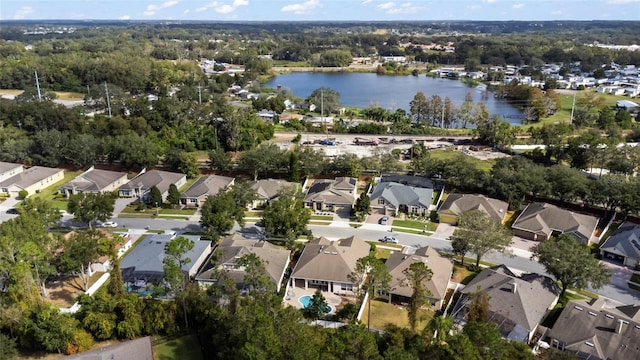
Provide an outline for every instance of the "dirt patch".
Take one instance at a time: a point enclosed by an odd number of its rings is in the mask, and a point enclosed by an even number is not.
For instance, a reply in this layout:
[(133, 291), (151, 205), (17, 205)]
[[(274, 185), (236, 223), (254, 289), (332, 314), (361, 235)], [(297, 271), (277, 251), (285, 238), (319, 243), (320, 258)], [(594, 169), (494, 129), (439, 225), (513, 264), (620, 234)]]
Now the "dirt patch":
[[(47, 285), (47, 295), (48, 293), (47, 301), (55, 305), (62, 307), (71, 307), (75, 302), (78, 296), (84, 293), (83, 286), (83, 282), (81, 278), (72, 276), (65, 276), (63, 277), (59, 277), (49, 281)], [(99, 279), (104, 273), (102, 272), (96, 272), (90, 277), (89, 286)]]

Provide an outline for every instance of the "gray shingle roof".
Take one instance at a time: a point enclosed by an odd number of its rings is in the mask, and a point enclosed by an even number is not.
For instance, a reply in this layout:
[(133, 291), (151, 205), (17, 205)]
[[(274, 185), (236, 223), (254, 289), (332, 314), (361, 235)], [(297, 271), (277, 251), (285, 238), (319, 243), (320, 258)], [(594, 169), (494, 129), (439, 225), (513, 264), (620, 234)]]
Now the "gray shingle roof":
[(390, 286), (392, 290), (391, 293), (407, 297), (411, 296), (413, 291), (412, 287), (406, 283), (406, 277), (402, 272), (414, 262), (423, 260), (433, 273), (432, 279), (426, 282), (426, 286), (431, 292), (431, 298), (440, 300), (444, 298), (446, 291), (453, 269), (453, 264), (450, 260), (439, 255), (437, 251), (430, 247), (419, 248), (414, 254), (407, 254), (396, 252), (390, 255), (385, 264), (392, 279)]
[(502, 221), (508, 209), (508, 205), (506, 202), (484, 196), (485, 195), (465, 194), (461, 194), (455, 193), (448, 196), (439, 208), (438, 213), (452, 213), (457, 216), (472, 210), (479, 210), (490, 216), (491, 218)]
[(394, 182), (409, 186), (424, 188), (434, 189), (434, 182), (427, 178), (419, 176), (403, 175), (383, 175), (380, 182)]
[(147, 190), (155, 186), (163, 193), (167, 192), (171, 184), (175, 184), (176, 183), (186, 176), (185, 174), (169, 172), (157, 170), (149, 170), (137, 176), (121, 187), (120, 189), (130, 189), (132, 190), (140, 188)]
[(268, 200), (274, 199), (283, 188), (288, 187), (292, 187), (297, 188), (299, 184), (278, 179), (262, 179), (264, 180), (259, 180), (253, 183), (252, 187), (256, 192), (256, 193), (261, 199)]
[(332, 242), (324, 238), (314, 240), (307, 243), (291, 275), (292, 278), (324, 280), (346, 283), (351, 283), (348, 277), (355, 269), (357, 260), (368, 255), (370, 249), (370, 245), (357, 237), (353, 236), (348, 238)]
[(618, 228), (605, 242), (600, 248), (601, 251), (605, 251), (631, 258), (633, 259), (640, 260), (640, 225), (627, 222)]
[(76, 177), (76, 178), (62, 186), (61, 189), (74, 189), (80, 192), (100, 192), (106, 187), (112, 184), (123, 177), (126, 179), (126, 174), (128, 173), (97, 169), (91, 169)]
[[(560, 291), (552, 278), (537, 274), (525, 274), (519, 277), (502, 264), (496, 267), (484, 269), (460, 292), (466, 296), (478, 291), (486, 291), (490, 297), (490, 311), (492, 320), (507, 326), (501, 326), (501, 331), (505, 337), (518, 325), (530, 332), (540, 323), (550, 307), (554, 306), (557, 301)], [(461, 299), (461, 303), (465, 303), (465, 299)]]
[(37, 166), (34, 166), (21, 172), (1, 182), (0, 183), (0, 187), (16, 186), (22, 189), (26, 188), (34, 184), (58, 173), (63, 171), (62, 169)]
[(424, 208), (429, 208), (433, 195), (433, 190), (428, 188), (420, 188), (411, 186), (407, 186), (399, 183), (391, 182), (382, 182), (377, 184), (370, 197), (374, 205), (380, 197), (390, 204), (397, 208), (401, 205), (416, 206)]
[(207, 176), (203, 176), (199, 178), (186, 190), (182, 193), (181, 198), (197, 198), (201, 196), (207, 195), (212, 196), (216, 195), (221, 190), (233, 183), (234, 179), (235, 178), (215, 175), (209, 175)]
[(548, 237), (555, 231), (572, 234), (582, 242), (588, 242), (596, 228), (599, 219), (592, 216), (572, 212), (547, 203), (535, 202), (528, 205), (518, 217), (511, 228), (537, 233), (541, 233)]
[(4, 173), (4, 172), (23, 166), (20, 164), (11, 163), (5, 162), (0, 162), (0, 173)]
[[(640, 319), (637, 315), (640, 307), (627, 305), (615, 308), (602, 308), (602, 302), (589, 303), (583, 300), (571, 300), (566, 306), (548, 335), (553, 339), (558, 340), (565, 349), (574, 353), (578, 352), (582, 354), (581, 358), (600, 359), (631, 360), (640, 359)], [(626, 313), (634, 313), (636, 317), (631, 317)], [(620, 323), (621, 320), (627, 323)]]

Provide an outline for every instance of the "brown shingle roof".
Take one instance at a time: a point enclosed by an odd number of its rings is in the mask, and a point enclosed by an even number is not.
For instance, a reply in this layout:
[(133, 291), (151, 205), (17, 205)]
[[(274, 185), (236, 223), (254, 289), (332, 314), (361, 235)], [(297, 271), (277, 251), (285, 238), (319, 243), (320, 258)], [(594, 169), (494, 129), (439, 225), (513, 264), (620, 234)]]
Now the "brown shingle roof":
[(234, 179), (235, 178), (216, 175), (209, 175), (207, 176), (202, 176), (197, 180), (186, 190), (185, 190), (181, 196), (181, 198), (196, 198), (205, 195), (215, 196), (221, 190), (233, 183)]
[(406, 277), (403, 272), (406, 269), (413, 263), (417, 261), (423, 261), (432, 270), (433, 274), (432, 279), (426, 282), (426, 286), (431, 292), (431, 298), (440, 300), (445, 297), (446, 292), (453, 269), (453, 263), (448, 259), (443, 257), (434, 249), (430, 247), (424, 247), (419, 249), (413, 254), (406, 254), (398, 252), (391, 254), (385, 264), (392, 278), (390, 286), (392, 290), (391, 293), (406, 297), (410, 297), (413, 291), (412, 287), (406, 282)]
[(571, 234), (583, 242), (588, 242), (596, 228), (599, 219), (592, 216), (572, 212), (547, 203), (535, 202), (528, 205), (518, 217), (511, 228), (537, 233), (542, 233), (547, 237), (551, 236), (553, 231), (558, 231)]
[(120, 189), (131, 189), (131, 190), (139, 188), (145, 189), (149, 189), (155, 186), (163, 193), (167, 192), (171, 184), (174, 184), (178, 182), (187, 175), (183, 174), (156, 170), (149, 170), (137, 176), (121, 187)]
[(262, 179), (264, 180), (259, 180), (253, 183), (252, 187), (256, 192), (259, 197), (266, 200), (270, 200), (275, 198), (283, 188), (290, 187), (296, 188), (298, 187), (298, 183), (289, 182), (284, 180), (276, 179)]
[[(355, 198), (355, 182), (352, 186), (350, 181), (344, 179), (354, 179), (352, 178), (337, 178), (334, 180), (322, 179), (313, 181), (314, 182), (308, 190), (303, 202), (322, 202), (340, 205), (353, 205)], [(351, 187), (346, 187), (348, 183)]]
[(91, 169), (78, 176), (74, 179), (61, 187), (63, 189), (75, 189), (81, 192), (97, 192), (101, 191), (105, 188), (123, 177), (126, 179), (126, 173), (99, 169)]
[(508, 203), (482, 195), (466, 194), (461, 194), (455, 193), (448, 196), (438, 210), (438, 213), (451, 213), (457, 216), (459, 216), (466, 212), (474, 210), (479, 210), (490, 216), (491, 218), (502, 221), (508, 209)]

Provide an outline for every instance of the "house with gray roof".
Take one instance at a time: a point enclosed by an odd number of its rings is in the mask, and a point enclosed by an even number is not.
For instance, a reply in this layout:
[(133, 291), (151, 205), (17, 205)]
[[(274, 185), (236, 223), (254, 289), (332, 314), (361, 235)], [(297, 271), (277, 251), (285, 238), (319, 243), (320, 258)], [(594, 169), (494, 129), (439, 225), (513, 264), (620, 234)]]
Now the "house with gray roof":
[(266, 205), (277, 198), (282, 190), (286, 188), (294, 189), (297, 191), (299, 187), (298, 183), (291, 182), (279, 179), (264, 179), (253, 182), (251, 187), (255, 191), (257, 199), (252, 202), (249, 206), (251, 208), (255, 208)]
[(0, 181), (2, 181), (11, 177), (23, 171), (23, 169), (24, 169), (22, 164), (18, 164), (5, 162), (0, 162)]
[(425, 177), (420, 176), (404, 175), (383, 175), (380, 180), (380, 182), (393, 182), (402, 184), (408, 186), (423, 188), (433, 189), (434, 185), (433, 181)]
[(18, 196), (21, 190), (26, 190), (29, 196), (38, 192), (39, 192), (61, 180), (64, 178), (64, 171), (61, 169), (37, 166), (33, 166), (10, 177), (0, 182), (0, 194), (4, 194), (5, 196), (16, 197)]
[(625, 222), (604, 242), (600, 248), (600, 253), (603, 257), (615, 260), (621, 261), (624, 266), (635, 267), (640, 261), (640, 224)]
[[(138, 244), (121, 260), (120, 264), (123, 280), (127, 285), (132, 286), (136, 284), (161, 283), (164, 278), (163, 261), (166, 256), (165, 246), (177, 236), (174, 234), (148, 234), (144, 239), (138, 240)], [(201, 236), (183, 235), (182, 236), (194, 242), (194, 248), (184, 255), (192, 261), (184, 265), (181, 269), (190, 277), (194, 277), (201, 266), (211, 252), (212, 248), (210, 241), (199, 240)]]
[(142, 360), (154, 360), (151, 338), (150, 336), (145, 337), (132, 340), (118, 342), (118, 343), (97, 349), (63, 357), (66, 360), (127, 360), (131, 359)]
[(238, 260), (245, 255), (254, 254), (262, 260), (266, 273), (270, 280), (275, 286), (277, 292), (279, 292), (286, 271), (290, 261), (291, 250), (287, 250), (263, 240), (251, 239), (246, 238), (236, 233), (226, 238), (220, 243), (195, 279), (203, 286), (209, 286), (213, 284), (220, 286), (224, 285), (225, 279), (230, 278), (234, 280), (238, 289), (242, 291), (246, 291), (245, 277), (246, 273), (245, 268), (237, 264)]
[(207, 175), (199, 178), (187, 189), (181, 194), (180, 200), (182, 204), (188, 207), (201, 207), (209, 196), (214, 196), (222, 190), (227, 188), (233, 185), (235, 178), (216, 175)]
[(573, 212), (568, 210), (562, 209), (554, 205), (540, 202), (535, 202), (528, 205), (522, 212), (515, 221), (512, 226), (515, 235), (527, 239), (537, 241), (544, 241), (555, 235), (564, 234), (572, 235), (578, 242), (586, 244), (590, 243), (598, 222), (597, 218), (592, 216)]
[(607, 359), (624, 360), (635, 360), (640, 359), (640, 305), (624, 305), (613, 308), (605, 307), (603, 299), (589, 301), (583, 300), (573, 300), (568, 302), (548, 335), (551, 347), (574, 354), (580, 359), (609, 360)]
[(504, 338), (529, 343), (536, 332), (537, 327), (558, 302), (560, 290), (553, 279), (539, 274), (524, 274), (519, 277), (504, 265), (499, 265), (494, 267), (485, 269), (481, 272), (460, 291), (461, 295), (454, 308), (452, 315), (457, 322), (466, 324), (466, 317), (472, 294), (479, 291), (486, 292), (489, 297), (489, 321), (495, 322), (499, 326), (499, 330)]
[(464, 213), (474, 210), (479, 210), (495, 220), (502, 222), (508, 210), (508, 203), (482, 195), (472, 194), (463, 194), (453, 193), (448, 195), (440, 207), (437, 212), (440, 222), (457, 225), (460, 216)]
[(370, 244), (352, 235), (351, 237), (334, 241), (323, 238), (316, 239), (307, 243), (290, 277), (290, 286), (307, 289), (312, 287), (338, 294), (352, 295), (361, 284), (355, 284), (349, 279), (349, 275), (355, 270), (357, 259), (368, 256), (370, 249)]
[(327, 179), (317, 179), (313, 181), (304, 198), (305, 207), (310, 208), (316, 211), (331, 211), (350, 210), (355, 202), (357, 190), (357, 179), (350, 177), (338, 177), (333, 180)]
[(136, 197), (140, 199), (140, 201), (147, 202), (149, 201), (150, 192), (152, 187), (157, 187), (162, 195), (163, 200), (166, 199), (170, 185), (174, 184), (179, 188), (186, 183), (186, 174), (169, 172), (157, 170), (149, 170), (143, 169), (138, 175), (125, 184), (120, 187), (118, 196), (127, 198)]
[(93, 166), (69, 182), (60, 187), (58, 191), (68, 197), (71, 195), (81, 193), (95, 194), (111, 192), (116, 190), (128, 181), (126, 172), (119, 172), (106, 170), (96, 169)]
[(408, 254), (400, 252), (395, 252), (391, 254), (385, 263), (388, 271), (392, 278), (390, 285), (391, 290), (389, 294), (392, 302), (404, 303), (408, 303), (413, 293), (413, 289), (403, 272), (408, 268), (415, 262), (422, 262), (433, 271), (432, 279), (424, 282), (425, 287), (430, 290), (429, 300), (432, 306), (436, 309), (441, 309), (453, 272), (453, 263), (447, 258), (441, 256), (435, 249), (427, 246), (416, 250), (414, 254)]
[(374, 188), (370, 195), (370, 202), (372, 211), (386, 215), (396, 216), (400, 212), (424, 215), (429, 213), (433, 195), (433, 188), (425, 188), (412, 186), (394, 182), (380, 182)]

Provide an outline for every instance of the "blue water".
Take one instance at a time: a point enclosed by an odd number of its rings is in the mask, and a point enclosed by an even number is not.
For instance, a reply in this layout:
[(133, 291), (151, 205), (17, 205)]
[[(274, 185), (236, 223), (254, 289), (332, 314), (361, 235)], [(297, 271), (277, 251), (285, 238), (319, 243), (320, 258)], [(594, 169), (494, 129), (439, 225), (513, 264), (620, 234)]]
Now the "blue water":
[(425, 75), (415, 76), (408, 75), (404, 76), (378, 75), (374, 73), (318, 73), (303, 72), (277, 75), (265, 84), (268, 87), (289, 89), (294, 95), (303, 99), (307, 97), (316, 89), (323, 87), (331, 88), (340, 94), (340, 103), (346, 106), (359, 108), (372, 107), (382, 107), (392, 112), (399, 108), (409, 111), (410, 103), (417, 92), (422, 91), (428, 99), (433, 95), (438, 95), (443, 99), (448, 96), (455, 107), (459, 107), (464, 100), (467, 93), (472, 92), (474, 102), (484, 102), (491, 116), (496, 115), (513, 124), (520, 124), (522, 117), (521, 111), (507, 103), (497, 99), (483, 85), (479, 87), (471, 87), (457, 80), (426, 77)]
[[(303, 307), (303, 308), (307, 308), (309, 306), (312, 296), (306, 295), (299, 298), (299, 301)], [(328, 305), (327, 305), (325, 310), (325, 314), (327, 314), (331, 312), (332, 311), (332, 307)]]

